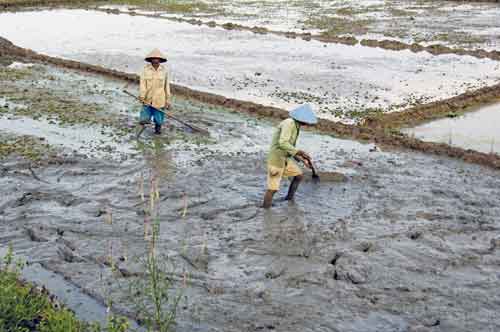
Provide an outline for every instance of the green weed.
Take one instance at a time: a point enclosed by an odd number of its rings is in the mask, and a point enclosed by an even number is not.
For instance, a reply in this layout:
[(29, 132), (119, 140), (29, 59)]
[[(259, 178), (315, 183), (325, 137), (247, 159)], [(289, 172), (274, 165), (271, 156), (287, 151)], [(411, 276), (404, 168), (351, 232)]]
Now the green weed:
[(117, 317), (110, 315), (106, 326), (103, 330), (98, 323), (88, 324), (77, 319), (72, 311), (66, 308), (61, 308), (51, 301), (45, 291), (40, 289), (29, 283), (20, 280), (20, 274), (24, 265), (20, 260), (14, 260), (12, 248), (10, 246), (7, 253), (0, 262), (0, 331), (5, 332), (27, 332), (31, 331), (44, 332), (124, 332), (129, 331), (129, 322), (125, 318)]

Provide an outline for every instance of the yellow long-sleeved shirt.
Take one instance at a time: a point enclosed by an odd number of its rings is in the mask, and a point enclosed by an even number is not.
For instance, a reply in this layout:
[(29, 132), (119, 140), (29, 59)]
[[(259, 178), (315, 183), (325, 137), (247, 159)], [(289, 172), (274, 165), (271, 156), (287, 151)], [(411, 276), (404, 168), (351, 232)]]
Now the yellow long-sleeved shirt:
[(140, 99), (156, 108), (164, 108), (166, 103), (170, 103), (171, 99), (170, 85), (167, 71), (161, 64), (156, 71), (152, 65), (153, 64), (146, 64), (140, 75)]
[(274, 133), (268, 157), (268, 165), (275, 166), (275, 167), (284, 168), (287, 161), (287, 159), (294, 157), (298, 151), (295, 147), (300, 132), (300, 128), (297, 122), (291, 118), (288, 118), (280, 123)]

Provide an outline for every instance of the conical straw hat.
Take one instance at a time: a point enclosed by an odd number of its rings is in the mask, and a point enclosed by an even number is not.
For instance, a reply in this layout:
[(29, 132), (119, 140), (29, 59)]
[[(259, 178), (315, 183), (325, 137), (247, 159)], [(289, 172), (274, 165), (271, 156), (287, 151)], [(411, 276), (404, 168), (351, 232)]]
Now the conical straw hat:
[(300, 122), (312, 125), (317, 124), (318, 121), (316, 116), (313, 111), (312, 106), (308, 104), (304, 104), (290, 112), (290, 116), (294, 119)]
[(168, 61), (167, 60), (166, 56), (163, 55), (160, 50), (156, 48), (152, 51), (145, 57), (145, 61), (150, 62), (152, 58), (159, 58), (161, 63)]

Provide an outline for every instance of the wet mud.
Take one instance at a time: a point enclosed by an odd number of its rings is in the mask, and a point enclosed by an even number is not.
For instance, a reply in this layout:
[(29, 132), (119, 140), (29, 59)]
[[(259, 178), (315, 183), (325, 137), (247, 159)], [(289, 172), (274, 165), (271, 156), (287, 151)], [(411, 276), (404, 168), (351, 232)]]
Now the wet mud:
[[(275, 121), (288, 115), (285, 111), (175, 86), (174, 111), (185, 120), (209, 129), (211, 138), (194, 138), (192, 133), (177, 137), (176, 127), (155, 140), (148, 130), (142, 140), (121, 140), (112, 144), (130, 146), (123, 159), (71, 153), (71, 143), (58, 147), (69, 153), (33, 169), (35, 176), (23, 169), (27, 159), (10, 153), (0, 159), (0, 247), (11, 244), (15, 254), (67, 281), (85, 305), (79, 315), (97, 315), (112, 299), (114, 312), (138, 319), (127, 286), (145, 275), (140, 261), (150, 249), (144, 235), (147, 222), (140, 193), (149, 193), (151, 176), (158, 181), (160, 234), (157, 250), (169, 257), (174, 286), (183, 290), (176, 331), (316, 331), (494, 331), (499, 329), (500, 244), (499, 233), (500, 181), (498, 171), (441, 156), (381, 149), (379, 143), (402, 147), (409, 142), (419, 149), (465, 157), (492, 156), (420, 141), (374, 129), (321, 120), (319, 132), (303, 131), (298, 144), (313, 155), (322, 181), (318, 184), (308, 179), (300, 186), (295, 203), (282, 201), (288, 183), (285, 179), (271, 211), (259, 208), (265, 188), (265, 158)], [(41, 55), (1, 40), (0, 58), (7, 66), (13, 61), (34, 62), (34, 66), (20, 69), (10, 89), (22, 87), (24, 79), (49, 75), (56, 78), (46, 87), (41, 79), (32, 87), (42, 91), (49, 86), (60, 100), (68, 100), (73, 107), (96, 106), (98, 125), (136, 120), (137, 108), (120, 93), (125, 79), (131, 91), (138, 90), (135, 75)], [(3, 103), (10, 105), (1, 116), (25, 117), (43, 123), (26, 113), (14, 114), (23, 100), (10, 100), (6, 93)], [(50, 143), (56, 129), (79, 124), (62, 123), (57, 115), (54, 130), (35, 132)], [(361, 138), (377, 142), (377, 146), (344, 140), (337, 137)], [(82, 120), (91, 136), (93, 126), (86, 123), (89, 112), (83, 112)], [(38, 273), (39, 282), (48, 283), (49, 274)], [(112, 124), (109, 129), (117, 134), (120, 128)], [(69, 142), (77, 138), (62, 132)], [(21, 127), (8, 135), (22, 134)]]
[[(500, 250), (495, 246), (500, 226), (497, 219), (500, 193), (497, 172), (452, 160), (410, 153), (369, 152), (360, 146), (343, 152), (334, 140), (329, 146), (332, 152), (318, 155), (322, 168), (337, 166), (347, 175), (345, 183), (304, 183), (293, 205), (277, 199), (273, 210), (265, 212), (258, 207), (264, 186), (264, 155), (260, 153), (221, 158), (216, 156), (204, 159), (201, 165), (173, 168), (160, 179), (160, 242), (156, 250), (169, 255), (176, 287), (185, 291), (179, 312), (177, 331), (232, 331), (239, 330), (312, 331), (406, 331), (413, 329), (440, 331), (496, 330), (500, 327), (498, 301)], [(161, 152), (148, 162), (138, 159), (119, 164), (95, 159), (77, 160), (73, 163), (39, 169), (39, 175), (51, 185), (15, 175), (16, 160), (3, 160), (1, 183), (4, 194), (0, 200), (2, 245), (11, 243), (16, 252), (69, 280), (83, 292), (103, 303), (112, 298), (116, 312), (135, 317), (131, 301), (127, 295), (127, 285), (145, 273), (138, 261), (149, 249), (144, 237), (144, 218), (141, 213), (139, 188), (140, 179), (162, 164), (165, 154)], [(110, 255), (116, 266), (107, 264)]]

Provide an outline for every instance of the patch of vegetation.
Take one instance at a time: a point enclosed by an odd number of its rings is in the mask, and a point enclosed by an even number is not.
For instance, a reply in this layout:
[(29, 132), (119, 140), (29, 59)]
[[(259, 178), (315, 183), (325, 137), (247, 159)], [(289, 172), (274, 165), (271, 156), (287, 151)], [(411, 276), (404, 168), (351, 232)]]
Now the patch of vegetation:
[(415, 15), (419, 13), (415, 11), (413, 11), (402, 9), (390, 7), (388, 11), (389, 11), (390, 15), (396, 17), (410, 17)]
[[(141, 322), (146, 327), (147, 331), (164, 332), (170, 332), (175, 323), (178, 306), (182, 298), (184, 289), (174, 287), (174, 280), (172, 272), (174, 268), (169, 257), (159, 253), (159, 243), (160, 227), (159, 208), (160, 198), (159, 183), (160, 169), (155, 169), (151, 175), (150, 184), (149, 201), (147, 201), (144, 190), (145, 186), (144, 177), (141, 177), (139, 185), (140, 190), (139, 195), (141, 197), (144, 216), (144, 236), (147, 243), (147, 253), (143, 260), (146, 278), (140, 277), (130, 284), (129, 292)], [(188, 279), (186, 274), (184, 282), (187, 283)]]
[(22, 261), (14, 262), (12, 249), (10, 246), (7, 254), (0, 263), (0, 331), (5, 332), (99, 332), (124, 332), (128, 331), (130, 325), (127, 319), (110, 315), (108, 319), (106, 327), (102, 327), (97, 323), (88, 324), (77, 319), (74, 313), (68, 309), (60, 305), (54, 298), (50, 297), (46, 290), (21, 280), (20, 273), (23, 267)]
[(214, 11), (214, 5), (210, 5), (206, 3), (201, 1), (185, 0), (108, 0), (105, 4), (114, 4), (136, 6), (141, 8), (150, 9), (163, 10), (168, 12), (179, 13), (208, 12)]
[(215, 11), (215, 5), (196, 0), (0, 0), (0, 8), (37, 6), (58, 5), (79, 6), (83, 7), (90, 6), (115, 4), (116, 5), (125, 5), (137, 7), (144, 9), (158, 10), (162, 10), (175, 13), (213, 12)]
[(435, 41), (439, 41), (450, 42), (464, 45), (467, 44), (477, 44), (484, 43), (488, 40), (485, 37), (476, 35), (472, 35), (471, 33), (460, 31), (449, 31), (451, 32), (437, 34), (431, 37), (431, 40)]
[(27, 78), (31, 76), (32, 75), (32, 71), (28, 68), (24, 69), (13, 69), (6, 67), (4, 67), (0, 66), (0, 81), (13, 80), (18, 80)]
[(365, 14), (371, 14), (379, 11), (383, 8), (379, 5), (369, 5), (371, 6), (360, 7), (354, 8), (356, 7), (351, 7), (349, 6), (336, 9), (335, 12), (337, 15), (344, 16), (350, 16), (352, 17), (356, 15)]
[(324, 98), (315, 95), (307, 92), (301, 91), (286, 91), (276, 90), (268, 95), (268, 96), (279, 98), (284, 101), (288, 102), (301, 103), (307, 102), (319, 104), (323, 104)]
[(361, 119), (369, 117), (377, 117), (383, 114), (384, 110), (381, 108), (363, 108), (365, 109), (357, 110), (352, 110), (345, 113), (345, 114), (348, 118), (355, 119)]
[(119, 136), (129, 135), (132, 130), (123, 124), (121, 118), (114, 116), (114, 117), (101, 106), (97, 104), (83, 103), (73, 97), (57, 94), (48, 88), (41, 88), (33, 86), (32, 82), (46, 78), (50, 80), (55, 78), (47, 77), (42, 68), (35, 66), (36, 67), (21, 69), (11, 69), (0, 66), (0, 96), (11, 104), (23, 105), (25, 107), (18, 107), (0, 108), (0, 113), (9, 114), (28, 117), (37, 120), (42, 118), (52, 123), (56, 123), (62, 126), (89, 125), (98, 125), (103, 128), (108, 127), (112, 127), (116, 130), (112, 131)]
[(43, 139), (25, 135), (23, 136), (10, 136), (0, 135), (0, 160), (12, 155), (20, 156), (31, 161), (38, 162), (47, 157), (55, 156), (55, 150), (51, 148), (49, 144), (44, 143)]
[(317, 17), (311, 17), (304, 21), (304, 25), (310, 28), (323, 30), (323, 35), (328, 36), (344, 35), (347, 34), (358, 35), (367, 33), (369, 30), (369, 25), (375, 21), (372, 19), (348, 19), (339, 17), (325, 16), (319, 16)]
[(76, 5), (78, 4), (83, 5), (89, 3), (95, 2), (95, 0), (0, 0), (0, 8), (20, 7), (37, 6), (57, 5), (61, 4)]
[(353, 16), (357, 14), (357, 12), (354, 8), (350, 7), (343, 7), (336, 10), (337, 15), (346, 16)]

